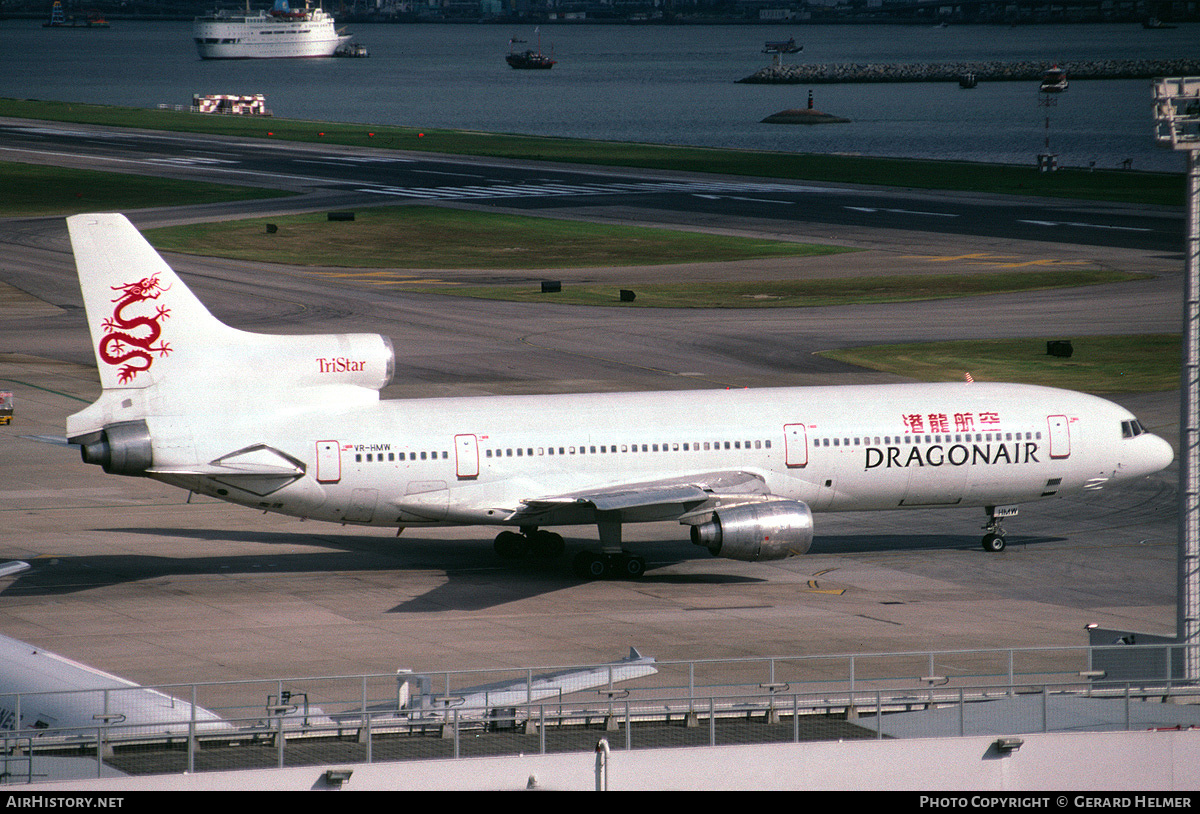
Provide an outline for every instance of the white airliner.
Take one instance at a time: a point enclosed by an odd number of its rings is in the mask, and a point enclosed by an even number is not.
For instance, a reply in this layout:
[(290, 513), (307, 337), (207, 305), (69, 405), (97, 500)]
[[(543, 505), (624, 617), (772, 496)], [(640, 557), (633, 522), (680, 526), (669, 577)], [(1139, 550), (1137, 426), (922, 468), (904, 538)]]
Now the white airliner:
[(82, 448), (83, 459), (115, 474), (145, 477), (264, 511), (342, 523), (393, 527), (490, 524), (510, 527), (497, 536), (494, 547), (503, 557), (559, 555), (564, 539), (546, 526), (596, 524), (600, 547), (577, 555), (574, 568), (583, 577), (640, 576), (645, 559), (621, 549), (622, 524), (673, 519), (691, 527), (691, 540), (718, 556), (750, 561), (779, 559), (808, 551), (813, 537), (812, 512), (974, 506), (987, 510), (985, 550), (1004, 549), (1002, 518), (1017, 513), (1014, 506), (1148, 475), (1170, 465), (1171, 445), (1145, 430), (1129, 411), (1099, 397), (1052, 388), (981, 382), (705, 391), (453, 398), (381, 401), (378, 393), (393, 377), (392, 342), (379, 335), (272, 336), (242, 332), (218, 322), (123, 215), (89, 213), (67, 218), (104, 394), (96, 403), (68, 418), (67, 436)]

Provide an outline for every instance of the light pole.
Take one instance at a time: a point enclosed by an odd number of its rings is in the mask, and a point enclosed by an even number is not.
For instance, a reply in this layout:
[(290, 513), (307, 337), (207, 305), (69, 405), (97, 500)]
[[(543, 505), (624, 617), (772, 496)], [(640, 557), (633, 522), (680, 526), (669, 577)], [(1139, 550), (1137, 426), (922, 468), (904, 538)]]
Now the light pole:
[(1200, 170), (1196, 154), (1200, 147), (1200, 78), (1162, 78), (1155, 81), (1156, 141), (1161, 145), (1187, 152), (1187, 225), (1183, 305), (1180, 423), (1180, 501), (1177, 585), (1177, 636), (1183, 651), (1183, 677), (1188, 680), (1200, 679), (1200, 267)]

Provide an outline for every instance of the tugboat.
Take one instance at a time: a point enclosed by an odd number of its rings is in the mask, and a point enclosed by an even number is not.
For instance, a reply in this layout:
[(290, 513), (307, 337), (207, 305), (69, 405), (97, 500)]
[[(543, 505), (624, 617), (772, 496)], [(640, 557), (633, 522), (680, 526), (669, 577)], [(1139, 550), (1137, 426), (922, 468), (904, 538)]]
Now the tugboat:
[(549, 69), (557, 62), (542, 53), (531, 50), (527, 50), (522, 53), (511, 53), (506, 56), (506, 62), (515, 69)]
[(557, 62), (541, 52), (540, 43), (540, 32), (538, 50), (526, 50), (522, 52), (515, 52), (511, 50), (513, 44), (524, 41), (514, 38), (510, 40), (510, 52), (505, 58), (507, 63), (514, 69), (549, 69)]

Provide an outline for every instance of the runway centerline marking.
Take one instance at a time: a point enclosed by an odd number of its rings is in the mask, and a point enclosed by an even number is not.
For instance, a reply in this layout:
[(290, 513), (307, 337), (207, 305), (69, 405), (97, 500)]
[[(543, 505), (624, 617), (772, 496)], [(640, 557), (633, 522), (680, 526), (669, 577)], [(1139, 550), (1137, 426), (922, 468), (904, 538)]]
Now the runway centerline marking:
[(1148, 232), (1153, 231), (1149, 228), (1141, 227), (1134, 227), (1099, 224), (1076, 222), (1063, 222), (1032, 220), (1018, 220), (1019, 223), (1049, 227), (1068, 226), (1072, 227), (1102, 229), (1119, 231), (1142, 232)]

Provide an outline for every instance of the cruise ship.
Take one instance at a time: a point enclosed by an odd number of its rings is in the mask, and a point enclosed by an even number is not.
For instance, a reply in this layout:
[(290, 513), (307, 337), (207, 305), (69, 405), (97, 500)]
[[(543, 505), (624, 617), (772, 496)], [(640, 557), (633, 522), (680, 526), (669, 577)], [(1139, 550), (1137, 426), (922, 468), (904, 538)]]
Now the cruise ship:
[(266, 58), (329, 57), (350, 40), (350, 35), (341, 35), (336, 31), (334, 18), (319, 8), (291, 9), (286, 0), (275, 0), (274, 6), (268, 11), (237, 13), (222, 10), (195, 19), (193, 31), (195, 44), (201, 59), (243, 59)]

